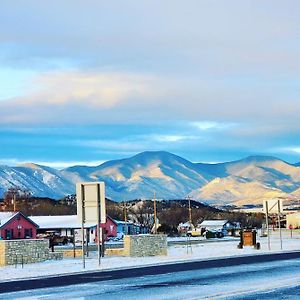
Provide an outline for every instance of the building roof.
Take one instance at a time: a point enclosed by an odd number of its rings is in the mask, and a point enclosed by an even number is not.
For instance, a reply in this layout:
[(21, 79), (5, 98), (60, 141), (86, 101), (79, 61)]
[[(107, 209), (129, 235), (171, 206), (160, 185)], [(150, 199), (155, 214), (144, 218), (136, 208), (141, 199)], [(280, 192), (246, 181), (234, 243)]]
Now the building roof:
[(0, 225), (1, 227), (12, 219), (14, 219), (12, 218), (18, 214), (18, 212), (17, 212), (0, 212)]
[(188, 221), (184, 223), (181, 223), (177, 226), (184, 227), (190, 227), (191, 225), (192, 224)]
[[(56, 216), (34, 216), (30, 217), (34, 222), (38, 224), (40, 229), (62, 229), (60, 228), (69, 229), (77, 229), (82, 227), (82, 223), (78, 220), (77, 215), (58, 215)], [(85, 223), (85, 228), (89, 228), (97, 226), (96, 225), (96, 223)], [(116, 224), (118, 224), (117, 221), (108, 216), (106, 217), (110, 219)]]
[[(52, 229), (71, 228), (81, 228), (82, 224), (81, 223), (77, 218), (77, 215), (59, 215), (57, 216), (32, 216), (30, 217), (34, 222), (38, 224), (40, 229)], [(97, 224), (91, 223), (85, 223), (85, 228), (95, 227), (96, 225)]]
[(35, 221), (28, 217), (24, 215), (20, 212), (0, 212), (0, 228), (2, 227), (15, 217), (18, 215), (21, 215), (31, 223), (36, 226), (39, 227), (37, 223)]
[(204, 226), (224, 226), (224, 224), (225, 224), (229, 221), (227, 220), (206, 220), (204, 221), (199, 225)]
[(118, 225), (137, 225), (135, 224), (131, 221), (124, 222), (126, 221), (112, 220)]

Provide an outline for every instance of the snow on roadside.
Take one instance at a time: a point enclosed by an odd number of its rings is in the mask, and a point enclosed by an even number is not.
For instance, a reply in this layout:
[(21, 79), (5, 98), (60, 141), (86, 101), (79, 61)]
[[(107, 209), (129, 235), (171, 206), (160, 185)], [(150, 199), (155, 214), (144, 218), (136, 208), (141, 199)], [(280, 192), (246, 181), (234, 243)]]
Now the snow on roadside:
[[(146, 257), (133, 257), (107, 256), (101, 259), (101, 267), (98, 266), (97, 256), (97, 252), (91, 252), (89, 257), (86, 260), (86, 267), (83, 271), (81, 258), (69, 258), (58, 261), (53, 260), (34, 264), (26, 264), (22, 270), (21, 265), (16, 266), (8, 266), (0, 268), (0, 281), (4, 281), (25, 278), (29, 278), (73, 273), (85, 271), (114, 269), (118, 268), (135, 267), (146, 265), (154, 265), (163, 263), (180, 262), (198, 259), (209, 259), (252, 254), (257, 255), (267, 253), (281, 252), (280, 245), (280, 241), (278, 232), (272, 232), (271, 239), (271, 252), (268, 248), (268, 239), (265, 237), (258, 237), (257, 241), (261, 243), (261, 250), (256, 250), (252, 247), (245, 247), (242, 249), (237, 249), (238, 239), (232, 241), (226, 240), (217, 240), (213, 242), (194, 244), (190, 247), (183, 245), (176, 245), (168, 247), (168, 256)], [(288, 232), (284, 232), (283, 239), (283, 251), (290, 250), (300, 250), (300, 233), (296, 233), (291, 240)]]

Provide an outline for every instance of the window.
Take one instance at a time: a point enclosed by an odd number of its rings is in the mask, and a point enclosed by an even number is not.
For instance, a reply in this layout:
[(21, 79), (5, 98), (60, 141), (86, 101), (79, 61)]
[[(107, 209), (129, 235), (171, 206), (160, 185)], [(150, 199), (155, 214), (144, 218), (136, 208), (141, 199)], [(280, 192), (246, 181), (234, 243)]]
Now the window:
[(28, 229), (25, 229), (25, 238), (32, 238), (33, 234), (32, 233), (32, 228)]
[(5, 229), (5, 239), (13, 239), (13, 229)]

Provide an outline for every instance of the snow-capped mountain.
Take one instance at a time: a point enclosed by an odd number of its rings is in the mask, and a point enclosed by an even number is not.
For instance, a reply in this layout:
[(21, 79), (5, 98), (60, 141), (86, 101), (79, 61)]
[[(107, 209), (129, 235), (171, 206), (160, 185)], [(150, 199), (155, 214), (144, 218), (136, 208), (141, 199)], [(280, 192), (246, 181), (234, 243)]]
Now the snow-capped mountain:
[(81, 181), (106, 181), (106, 196), (119, 201), (140, 198), (152, 198), (155, 190), (157, 198), (170, 199), (178, 199), (191, 195), (194, 199), (210, 203), (227, 204), (249, 204), (262, 203), (263, 199), (278, 197), (294, 197), (299, 194), (300, 184), (300, 167), (288, 163), (274, 157), (252, 156), (238, 161), (216, 164), (193, 163), (181, 157), (167, 152), (161, 151), (157, 152), (143, 152), (129, 158), (118, 160), (109, 161), (95, 167), (81, 166), (75, 166), (60, 170), (34, 164), (27, 164), (15, 167), (0, 166), (0, 197), (11, 185), (31, 190), (35, 196), (45, 196), (57, 199), (64, 196), (75, 192), (75, 183)]
[(194, 199), (200, 199), (205, 202), (213, 204), (220, 204), (225, 205), (231, 203), (240, 206), (247, 204), (262, 204), (263, 200), (278, 198), (278, 197), (289, 198), (289, 195), (279, 189), (264, 185), (262, 182), (256, 181), (250, 181), (244, 178), (240, 177), (233, 176), (229, 176), (224, 178), (216, 178), (203, 187), (193, 191), (189, 195)]
[(0, 166), (0, 197), (8, 188), (16, 186), (20, 188), (29, 190), (36, 196), (56, 198), (72, 193), (74, 190), (73, 183), (66, 178), (62, 176), (60, 171), (48, 167), (30, 163), (28, 164), (24, 164), (16, 167)]
[(68, 168), (62, 171), (63, 175), (68, 178), (79, 181), (91, 181), (104, 180), (106, 184), (108, 195), (114, 199), (121, 200), (152, 197), (155, 190), (158, 197), (168, 199), (180, 198), (185, 196), (191, 191), (208, 183), (214, 177), (208, 174), (196, 165), (176, 155), (166, 152), (143, 152), (130, 158), (105, 162), (105, 163), (97, 167), (86, 169), (86, 167), (74, 167)]

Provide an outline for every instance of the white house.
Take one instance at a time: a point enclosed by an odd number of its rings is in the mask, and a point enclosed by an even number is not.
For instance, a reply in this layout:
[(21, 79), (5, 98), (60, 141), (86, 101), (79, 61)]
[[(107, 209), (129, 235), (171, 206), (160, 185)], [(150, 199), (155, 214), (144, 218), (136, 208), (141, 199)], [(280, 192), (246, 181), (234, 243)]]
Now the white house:
[(230, 234), (230, 235), (234, 234), (235, 231), (240, 230), (240, 225), (239, 223), (231, 222), (227, 220), (206, 220), (199, 224), (199, 227), (203, 228), (203, 229), (211, 231), (215, 230), (217, 231), (221, 231), (225, 234)]
[(300, 210), (299, 212), (295, 212), (291, 214), (286, 215), (286, 223), (287, 221), (286, 227), (289, 228), (291, 224), (291, 226), (295, 229), (296, 228), (300, 228)]

